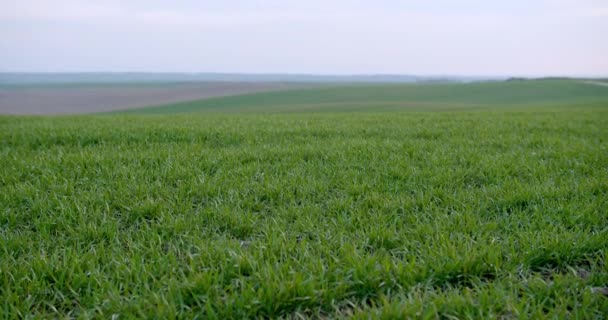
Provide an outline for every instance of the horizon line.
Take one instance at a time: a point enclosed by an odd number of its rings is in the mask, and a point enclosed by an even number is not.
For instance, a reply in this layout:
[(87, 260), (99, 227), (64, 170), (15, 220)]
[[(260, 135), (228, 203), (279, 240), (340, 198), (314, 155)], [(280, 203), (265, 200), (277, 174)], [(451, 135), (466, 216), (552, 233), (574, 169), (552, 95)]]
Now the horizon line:
[(104, 71), (94, 71), (90, 70), (80, 71), (47, 71), (49, 70), (37, 71), (5, 70), (0, 70), (0, 74), (28, 75), (45, 74), (80, 75), (81, 74), (107, 74), (112, 75), (129, 74), (152, 75), (215, 75), (238, 76), (306, 76), (329, 77), (410, 77), (433, 78), (445, 77), (464, 78), (568, 78), (607, 78), (608, 74), (511, 74), (456, 74), (448, 73), (444, 74), (436, 73), (431, 74), (417, 73), (385, 73), (381, 72), (375, 73), (336, 73), (294, 72), (246, 72), (202, 71)]

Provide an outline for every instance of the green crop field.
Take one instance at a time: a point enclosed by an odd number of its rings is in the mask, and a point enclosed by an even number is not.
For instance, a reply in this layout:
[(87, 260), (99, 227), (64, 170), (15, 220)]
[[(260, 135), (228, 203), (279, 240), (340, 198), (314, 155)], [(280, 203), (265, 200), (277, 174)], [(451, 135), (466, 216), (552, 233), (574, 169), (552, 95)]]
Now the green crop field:
[(165, 114), (199, 112), (281, 113), (288, 112), (349, 112), (358, 111), (375, 112), (398, 111), (484, 110), (492, 108), (508, 108), (553, 107), (562, 106), (568, 108), (582, 104), (588, 105), (599, 102), (603, 107), (608, 99), (608, 88), (598, 81), (543, 80), (545, 81), (522, 81), (457, 84), (403, 84), (381, 85), (355, 85), (342, 87), (328, 86), (317, 88), (258, 93), (216, 98), (141, 109), (133, 109), (124, 112), (139, 114)]
[(249, 94), (134, 110), (123, 114), (48, 117), (0, 116), (0, 313), (6, 318), (238, 318), (332, 318), (511, 319), (544, 318), (601, 319), (608, 311), (608, 87), (583, 82), (554, 80), (461, 84), (404, 85), (359, 85)]

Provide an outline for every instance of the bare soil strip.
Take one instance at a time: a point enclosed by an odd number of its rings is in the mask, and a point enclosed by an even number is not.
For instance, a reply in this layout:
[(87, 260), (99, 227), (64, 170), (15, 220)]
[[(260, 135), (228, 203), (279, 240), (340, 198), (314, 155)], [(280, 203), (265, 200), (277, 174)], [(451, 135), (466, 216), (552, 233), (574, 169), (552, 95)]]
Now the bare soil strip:
[(305, 86), (304, 85), (283, 83), (256, 83), (206, 82), (196, 83), (135, 84), (64, 85), (56, 86), (48, 86), (0, 87), (0, 114), (31, 115), (75, 114), (103, 112), (165, 104), (224, 96), (286, 89)]
[(584, 83), (588, 84), (601, 86), (608, 87), (608, 82), (596, 81), (588, 81), (584, 82)]

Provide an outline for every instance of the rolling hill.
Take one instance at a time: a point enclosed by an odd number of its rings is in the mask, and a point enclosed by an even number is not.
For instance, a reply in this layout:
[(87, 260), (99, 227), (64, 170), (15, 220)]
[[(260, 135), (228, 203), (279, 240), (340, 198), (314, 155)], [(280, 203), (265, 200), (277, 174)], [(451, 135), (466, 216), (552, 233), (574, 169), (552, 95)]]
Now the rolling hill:
[(247, 94), (177, 103), (123, 111), (127, 113), (150, 114), (161, 114), (199, 112), (250, 112), (254, 113), (295, 112), (337, 112), (360, 111), (432, 111), (485, 109), (495, 107), (526, 107), (593, 105), (605, 106), (608, 102), (608, 88), (580, 80), (522, 80), (496, 82), (425, 84), (375, 84), (321, 87), (317, 88), (298, 89)]

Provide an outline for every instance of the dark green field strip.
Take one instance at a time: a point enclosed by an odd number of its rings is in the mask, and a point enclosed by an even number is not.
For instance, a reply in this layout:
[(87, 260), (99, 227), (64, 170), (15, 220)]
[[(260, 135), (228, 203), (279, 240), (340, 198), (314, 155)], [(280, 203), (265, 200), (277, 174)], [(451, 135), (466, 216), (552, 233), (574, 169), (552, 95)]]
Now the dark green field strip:
[(420, 111), (455, 110), (500, 107), (524, 107), (566, 105), (585, 103), (608, 103), (608, 88), (573, 80), (531, 80), (529, 81), (496, 82), (461, 84), (414, 84), (364, 85), (290, 90), (250, 94), (202, 100), (126, 111), (132, 113), (157, 113), (212, 112), (312, 112), (369, 111)]
[(439, 113), (327, 113), (259, 115), (240, 114), (56, 117), (0, 117), (0, 134), (0, 307), (5, 315), (50, 317), (79, 316), (242, 318), (287, 316), (330, 317), (473, 317), (477, 318), (600, 317), (608, 308), (608, 299), (592, 290), (608, 284), (608, 268), (605, 262), (608, 242), (608, 109), (598, 106), (571, 108)]

